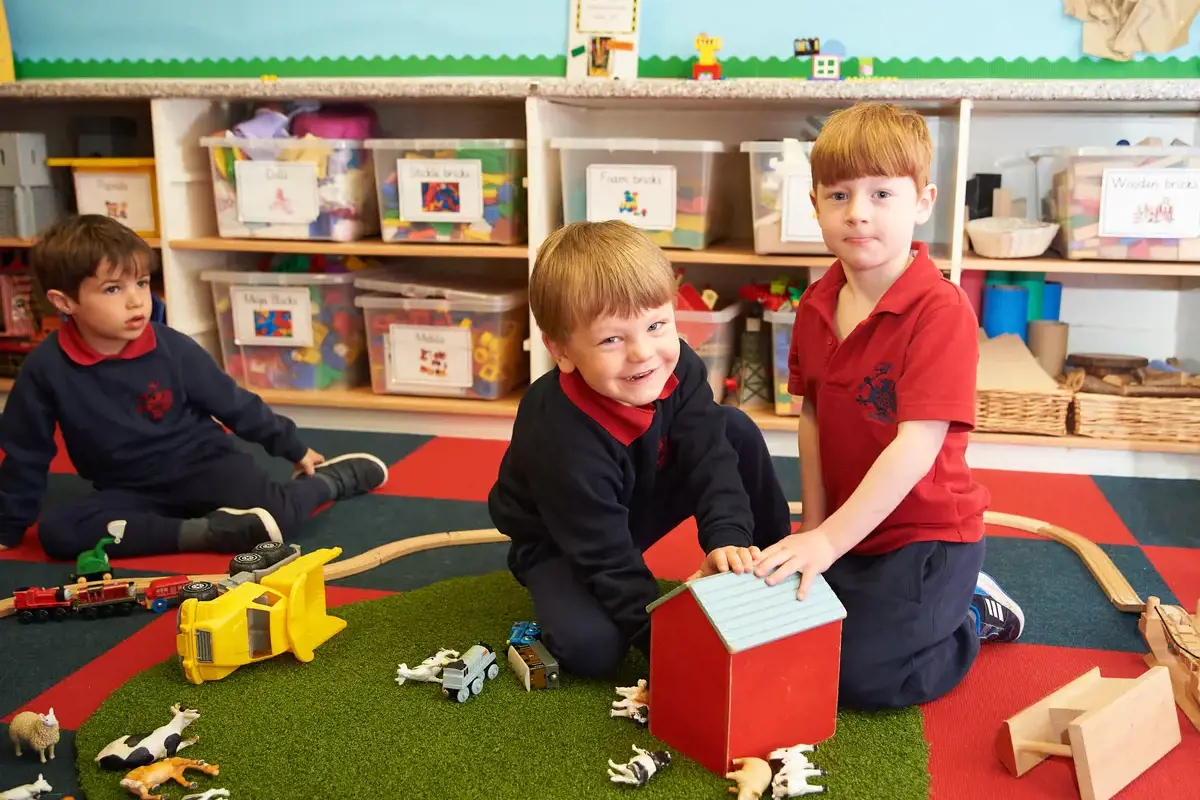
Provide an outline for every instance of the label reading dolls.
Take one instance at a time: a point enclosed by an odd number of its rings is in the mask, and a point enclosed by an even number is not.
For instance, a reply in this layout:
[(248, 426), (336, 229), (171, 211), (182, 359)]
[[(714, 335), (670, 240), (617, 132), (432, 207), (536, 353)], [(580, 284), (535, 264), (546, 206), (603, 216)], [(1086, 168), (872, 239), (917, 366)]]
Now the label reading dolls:
[(482, 163), (477, 159), (397, 159), (397, 177), (401, 219), (406, 221), (459, 223), (476, 221), (483, 217), (483, 196)]
[(676, 227), (677, 179), (675, 166), (666, 165), (608, 165), (594, 164), (587, 167), (586, 191), (587, 221), (594, 222), (621, 220), (645, 230), (672, 230)]
[(469, 389), (473, 384), (472, 351), (472, 333), (470, 328), (446, 326), (429, 326), (394, 324), (389, 327), (386, 381), (388, 390), (400, 391), (412, 386)]
[(288, 224), (308, 224), (317, 219), (319, 212), (317, 181), (317, 164), (309, 162), (237, 161), (235, 165), (238, 217), (242, 223)]
[(230, 286), (235, 343), (242, 346), (312, 347), (313, 343), (313, 331), (310, 293), (308, 287), (252, 287)]

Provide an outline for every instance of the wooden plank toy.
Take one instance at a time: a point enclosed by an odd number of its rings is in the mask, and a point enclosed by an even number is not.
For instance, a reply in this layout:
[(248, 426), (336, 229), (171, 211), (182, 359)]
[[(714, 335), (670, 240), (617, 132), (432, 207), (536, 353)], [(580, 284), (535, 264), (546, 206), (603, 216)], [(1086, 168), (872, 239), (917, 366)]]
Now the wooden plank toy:
[(1181, 734), (1169, 672), (1165, 667), (1153, 667), (1138, 678), (1104, 678), (1097, 666), (1004, 722), (994, 743), (997, 757), (1012, 776), (1021, 777), (1048, 757), (1059, 756), (1073, 759), (1081, 800), (1109, 800), (1181, 742)]

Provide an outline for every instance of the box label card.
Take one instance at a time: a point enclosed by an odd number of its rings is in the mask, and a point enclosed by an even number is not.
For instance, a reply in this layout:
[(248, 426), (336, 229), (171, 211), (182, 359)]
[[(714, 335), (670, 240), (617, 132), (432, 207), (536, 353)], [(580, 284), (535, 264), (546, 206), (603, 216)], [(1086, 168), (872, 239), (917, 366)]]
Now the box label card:
[(80, 214), (97, 214), (116, 220), (132, 230), (146, 232), (155, 230), (154, 204), (151, 184), (152, 176), (148, 172), (98, 173), (79, 171), (74, 176), (77, 208)]
[(243, 223), (292, 224), (308, 224), (317, 219), (319, 212), (317, 177), (317, 165), (311, 162), (237, 161), (235, 165), (237, 192), (238, 218)]
[(483, 217), (482, 165), (479, 159), (397, 159), (397, 173), (401, 219), (409, 221), (458, 223), (476, 221)]
[(673, 230), (676, 226), (677, 184), (676, 167), (668, 165), (606, 165), (594, 164), (587, 167), (586, 190), (587, 220), (591, 222), (621, 220), (646, 230)]
[(1102, 174), (1099, 219), (1099, 236), (1121, 238), (1192, 239), (1200, 237), (1200, 170), (1166, 169), (1155, 170), (1121, 169), (1104, 169)]
[(450, 387), (457, 389), (467, 389), (473, 385), (472, 341), (470, 328), (446, 326), (422, 326), (394, 324), (389, 327), (386, 381), (387, 389), (401, 391), (413, 385)]
[(797, 172), (786, 174), (783, 180), (780, 239), (784, 242), (823, 242), (822, 233), (810, 195), (812, 184), (811, 172)]
[(305, 287), (245, 287), (233, 286), (231, 292), (235, 344), (242, 346), (312, 347), (313, 343), (312, 309), (309, 289)]

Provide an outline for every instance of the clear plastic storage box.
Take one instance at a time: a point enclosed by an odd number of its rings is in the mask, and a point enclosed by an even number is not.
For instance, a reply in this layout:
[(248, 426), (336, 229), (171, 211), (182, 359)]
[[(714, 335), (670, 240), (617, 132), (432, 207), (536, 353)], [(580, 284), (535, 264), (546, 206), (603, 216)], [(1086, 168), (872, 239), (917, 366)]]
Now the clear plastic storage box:
[(224, 368), (242, 386), (253, 389), (284, 389), (305, 390), (348, 389), (366, 384), (367, 360), (362, 311), (354, 305), (356, 273), (314, 273), (203, 271), (200, 277), (211, 284)]
[(526, 240), (525, 141), (512, 139), (369, 139), (364, 144), (373, 153), (383, 241), (397, 241), (500, 244), (520, 244)]
[(813, 143), (794, 140), (750, 141), (741, 143), (741, 152), (749, 154), (755, 252), (762, 254), (824, 254), (829, 252), (823, 240), (810, 196), (812, 179), (808, 156)]
[(676, 326), (679, 336), (701, 357), (707, 368), (709, 382), (717, 402), (721, 402), (726, 394), (725, 380), (729, 377), (738, 349), (738, 324), (742, 310), (741, 303), (734, 303), (718, 311), (701, 311), (679, 310), (675, 312)]
[(1061, 226), (1053, 247), (1068, 259), (1172, 261), (1200, 261), (1200, 147), (1112, 147), (1066, 148), (1051, 150), (1051, 218)]
[(564, 222), (622, 220), (645, 230), (660, 247), (700, 250), (726, 235), (729, 209), (724, 201), (717, 159), (727, 149), (721, 141), (687, 140), (576, 138), (552, 138), (551, 147), (560, 151)]
[(214, 197), (219, 235), (226, 238), (255, 238), (301, 240), (353, 241), (379, 233), (375, 174), (370, 153), (360, 140), (314, 138), (246, 139), (216, 136), (201, 138), (201, 145), (209, 148)]
[(529, 333), (527, 289), (507, 286), (481, 287), (477, 281), (433, 280), (406, 281), (402, 276), (385, 276), (360, 279), (356, 284), (360, 292), (355, 302), (363, 309), (368, 340), (371, 384), (375, 393), (455, 397), (494, 400), (506, 396), (529, 380), (529, 358), (523, 347)]
[(773, 353), (773, 370), (775, 386), (775, 409), (777, 415), (790, 416), (798, 416), (800, 412), (800, 398), (793, 398), (788, 391), (790, 349), (796, 313), (794, 309), (789, 308), (775, 311), (765, 311), (763, 317), (765, 322), (771, 324)]

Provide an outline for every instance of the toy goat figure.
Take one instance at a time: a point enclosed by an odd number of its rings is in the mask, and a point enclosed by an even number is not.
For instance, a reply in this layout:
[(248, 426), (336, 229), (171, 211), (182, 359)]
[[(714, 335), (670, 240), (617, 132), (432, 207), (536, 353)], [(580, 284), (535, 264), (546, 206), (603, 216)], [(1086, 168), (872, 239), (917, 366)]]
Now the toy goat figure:
[(112, 770), (125, 770), (150, 764), (161, 758), (175, 756), (178, 751), (197, 742), (199, 737), (182, 738), (182, 730), (199, 718), (199, 711), (176, 704), (171, 707), (172, 721), (148, 734), (137, 734), (116, 739), (100, 751), (95, 760), (102, 768)]
[(39, 774), (36, 781), (32, 783), (22, 785), (0, 793), (0, 800), (35, 800), (43, 793), (52, 792), (52, 786), (44, 779), (43, 775)]
[(169, 780), (173, 780), (186, 788), (196, 788), (197, 784), (185, 777), (185, 770), (196, 769), (211, 777), (219, 774), (219, 767), (201, 760), (172, 757), (139, 767), (129, 772), (119, 784), (142, 800), (162, 800), (166, 794), (151, 794), (150, 792)]
[(395, 680), (400, 685), (408, 680), (441, 683), (440, 673), (446, 665), (459, 658), (461, 654), (454, 650), (442, 648), (414, 668), (408, 668), (406, 663), (399, 664)]
[(637, 755), (626, 764), (616, 764), (610, 758), (608, 774), (612, 783), (622, 783), (642, 787), (659, 771), (671, 763), (671, 754), (666, 751), (648, 751), (633, 745), (632, 748)]
[(759, 800), (771, 785), (773, 776), (771, 766), (765, 761), (759, 758), (733, 758), (733, 765), (739, 768), (735, 772), (726, 773), (725, 778), (736, 781), (736, 786), (729, 786), (729, 792), (737, 795), (736, 800)]
[(14, 745), (16, 757), (22, 757), (22, 743), (26, 744), (29, 748), (38, 752), (42, 764), (46, 763), (48, 750), (50, 760), (55, 758), (54, 748), (60, 738), (59, 725), (53, 711), (51, 707), (46, 715), (30, 711), (21, 712), (14, 717), (9, 727), (10, 738)]

